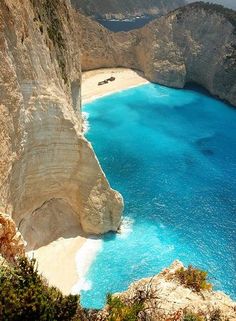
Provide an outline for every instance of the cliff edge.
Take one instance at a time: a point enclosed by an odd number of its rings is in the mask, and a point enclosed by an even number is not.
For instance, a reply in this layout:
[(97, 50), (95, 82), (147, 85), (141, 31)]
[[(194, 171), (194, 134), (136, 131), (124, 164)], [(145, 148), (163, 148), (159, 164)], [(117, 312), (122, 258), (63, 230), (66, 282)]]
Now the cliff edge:
[[(179, 280), (177, 276), (178, 270), (186, 271), (186, 269), (180, 261), (174, 261), (172, 265), (153, 277), (139, 280), (131, 284), (127, 291), (113, 295), (113, 298), (119, 298), (119, 300), (128, 306), (133, 306), (138, 303), (142, 302), (142, 305), (136, 319), (138, 321), (146, 320), (151, 321), (168, 321), (183, 321), (187, 320), (202, 321), (236, 321), (236, 302), (235, 302), (222, 292), (211, 290), (213, 289), (196, 291), (194, 288), (183, 285)], [(104, 315), (111, 310), (108, 305), (104, 311)], [(197, 284), (198, 280), (196, 277), (195, 281)]]
[(149, 81), (172, 87), (182, 88), (188, 83), (194, 82), (204, 87), (212, 94), (236, 106), (236, 12), (218, 5), (207, 4), (202, 2), (197, 2), (178, 9), (160, 18), (153, 21), (141, 29), (128, 32), (112, 33), (95, 22), (77, 13), (75, 17), (80, 34), (82, 55), (82, 70), (87, 70), (110, 67), (124, 67), (136, 69), (143, 72)]
[(0, 133), (1, 140), (0, 157), (0, 210), (11, 215), (27, 243), (27, 249), (35, 249), (52, 241), (61, 236), (69, 237), (84, 233), (100, 234), (111, 230), (116, 231), (119, 225), (123, 204), (122, 198), (119, 193), (111, 189), (90, 144), (83, 136), (80, 96), (81, 70), (80, 65), (80, 39), (78, 39), (71, 8), (67, 1), (50, 1), (25, 0), (23, 6), (21, 0), (3, 0), (0, 4)]

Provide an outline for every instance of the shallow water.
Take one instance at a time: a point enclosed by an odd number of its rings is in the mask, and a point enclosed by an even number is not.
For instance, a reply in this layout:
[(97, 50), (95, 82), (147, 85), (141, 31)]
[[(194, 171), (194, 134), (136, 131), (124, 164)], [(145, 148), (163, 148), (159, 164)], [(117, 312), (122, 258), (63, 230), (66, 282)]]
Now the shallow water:
[(90, 128), (87, 135), (93, 146), (112, 187), (120, 191), (125, 199), (125, 220), (122, 235), (107, 234), (103, 239), (103, 245), (86, 277), (90, 289), (82, 292), (82, 304), (86, 307), (100, 308), (103, 304), (107, 293), (125, 290), (131, 282), (137, 279), (154, 275), (178, 258), (186, 264), (192, 264), (209, 271), (210, 279), (217, 289), (223, 290), (236, 299), (236, 183), (236, 110), (196, 89), (176, 90), (152, 84), (148, 84), (105, 97), (86, 105), (84, 110), (89, 113)]

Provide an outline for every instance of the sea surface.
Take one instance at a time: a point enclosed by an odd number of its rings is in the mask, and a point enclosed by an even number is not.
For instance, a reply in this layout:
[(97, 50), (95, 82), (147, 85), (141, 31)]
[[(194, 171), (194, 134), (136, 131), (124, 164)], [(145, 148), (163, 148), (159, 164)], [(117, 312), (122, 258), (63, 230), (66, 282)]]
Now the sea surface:
[(208, 95), (200, 89), (191, 87), (183, 90), (172, 89), (152, 84), (147, 84), (102, 98), (84, 106), (84, 111), (89, 114), (89, 122), (90, 128), (86, 137), (91, 141), (105, 173), (112, 187), (121, 192), (125, 202), (124, 221), (121, 235), (110, 233), (104, 236), (101, 249), (86, 276), (87, 288), (82, 293), (82, 304), (86, 307), (100, 308), (104, 305), (106, 294), (125, 290), (132, 281), (156, 274), (169, 265), (177, 258), (187, 265), (191, 264), (208, 271), (210, 280), (217, 290), (223, 290), (236, 300), (236, 127), (236, 109)]
[(108, 29), (114, 32), (126, 31), (130, 31), (130, 30), (142, 28), (145, 25), (154, 19), (155, 19), (155, 17), (149, 16), (142, 16), (144, 17), (140, 17), (132, 19), (118, 20), (113, 19), (111, 20), (98, 18), (95, 20)]

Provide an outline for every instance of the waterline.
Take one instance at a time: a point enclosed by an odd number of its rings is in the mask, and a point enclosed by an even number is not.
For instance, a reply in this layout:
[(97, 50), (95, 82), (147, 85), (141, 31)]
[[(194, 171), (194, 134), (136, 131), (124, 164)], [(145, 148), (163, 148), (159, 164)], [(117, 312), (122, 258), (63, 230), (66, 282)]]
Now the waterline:
[(124, 198), (126, 222), (123, 229), (129, 231), (121, 236), (107, 233), (103, 238), (103, 247), (96, 257), (87, 274), (87, 279), (91, 281), (92, 288), (86, 291), (81, 291), (83, 304), (87, 307), (101, 307), (104, 303), (106, 293), (124, 291), (133, 280), (156, 274), (176, 259), (180, 259), (185, 265), (192, 264), (209, 271), (210, 277), (216, 288), (236, 297), (235, 269), (236, 263), (236, 222), (235, 218), (236, 206), (236, 110), (225, 104), (196, 90), (177, 90), (155, 85), (149, 84), (100, 99), (87, 105), (84, 110), (89, 113), (90, 129), (87, 135), (92, 144), (112, 187), (120, 191)]

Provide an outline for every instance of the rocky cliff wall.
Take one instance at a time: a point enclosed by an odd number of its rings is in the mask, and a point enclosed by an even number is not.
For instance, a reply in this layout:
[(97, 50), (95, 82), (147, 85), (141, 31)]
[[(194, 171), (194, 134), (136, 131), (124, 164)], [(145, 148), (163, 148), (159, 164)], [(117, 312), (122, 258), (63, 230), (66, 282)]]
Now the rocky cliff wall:
[[(195, 82), (207, 89), (210, 93), (236, 106), (236, 12), (222, 7), (201, 3), (195, 3), (176, 10), (163, 17), (155, 20), (141, 29), (130, 32), (112, 33), (98, 24), (78, 14), (76, 19), (83, 36), (81, 40), (82, 46), (82, 70), (88, 70), (103, 67), (128, 67), (143, 71), (145, 75), (150, 81), (173, 87), (182, 88), (189, 82)], [(82, 25), (86, 25), (86, 28), (81, 27), (80, 21), (86, 20)]]
[(1, 140), (0, 157), (0, 211), (10, 213), (28, 244), (28, 249), (36, 248), (62, 236), (71, 236), (82, 232), (97, 234), (118, 229), (123, 203), (120, 195), (110, 187), (89, 142), (83, 137), (80, 98), (80, 84), (81, 80), (79, 42), (71, 10), (67, 1), (3, 0), (0, 4), (0, 133)]

